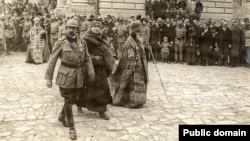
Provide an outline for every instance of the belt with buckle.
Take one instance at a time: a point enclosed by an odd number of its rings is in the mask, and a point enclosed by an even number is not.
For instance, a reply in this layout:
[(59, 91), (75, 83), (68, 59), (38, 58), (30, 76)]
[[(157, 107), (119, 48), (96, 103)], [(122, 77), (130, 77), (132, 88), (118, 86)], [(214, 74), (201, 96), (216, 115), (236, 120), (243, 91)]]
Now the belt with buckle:
[(62, 65), (69, 68), (81, 68), (83, 66), (80, 64), (72, 64), (64, 62), (61, 62), (61, 66)]

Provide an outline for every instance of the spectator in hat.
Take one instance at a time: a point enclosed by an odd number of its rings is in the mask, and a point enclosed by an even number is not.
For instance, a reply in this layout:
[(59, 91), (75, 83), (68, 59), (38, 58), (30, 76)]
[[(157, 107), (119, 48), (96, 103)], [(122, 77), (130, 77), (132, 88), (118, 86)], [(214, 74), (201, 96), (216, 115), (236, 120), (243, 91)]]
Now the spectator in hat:
[(219, 65), (223, 66), (222, 65), (228, 66), (229, 64), (230, 59), (229, 58), (230, 49), (232, 45), (232, 35), (231, 31), (228, 27), (228, 23), (227, 22), (223, 22), (222, 26), (223, 27), (219, 28), (218, 35), (218, 45), (220, 53), (219, 64)]
[(141, 20), (142, 24), (142, 34), (143, 42), (142, 44), (145, 49), (147, 60), (149, 60), (151, 55), (150, 54), (150, 49), (149, 51), (150, 47), (149, 45), (150, 33), (150, 28), (148, 24), (148, 20), (146, 18), (142, 18)]
[(183, 25), (183, 24), (182, 20), (178, 20), (176, 29), (176, 33), (175, 44), (174, 48), (175, 52), (175, 63), (176, 63), (180, 62), (182, 65), (183, 61), (183, 57), (184, 47), (183, 49), (185, 42), (186, 44), (186, 34), (187, 30), (186, 29)]
[(112, 20), (112, 18), (109, 14), (107, 17), (107, 23), (104, 25), (107, 29), (107, 37), (110, 38), (112, 33), (112, 30), (115, 25)]
[(230, 65), (233, 67), (235, 67), (239, 65), (239, 61), (241, 53), (241, 49), (244, 48), (244, 35), (243, 30), (241, 30), (238, 26), (238, 24), (235, 20), (232, 24), (232, 30), (231, 28), (232, 34), (232, 45), (230, 49)]
[(14, 39), (14, 46), (13, 50), (17, 52), (18, 51), (23, 51), (27, 50), (25, 48), (25, 44), (22, 37), (23, 27), (23, 25), (21, 21), (21, 17), (17, 17), (15, 21), (15, 25), (14, 23), (16, 33), (16, 37)]
[(149, 42), (150, 40), (150, 44), (152, 49), (154, 59), (158, 59), (156, 60), (160, 59), (160, 49), (159, 47), (161, 39), (159, 27), (155, 20), (154, 21), (153, 19), (152, 24), (150, 27), (150, 34), (151, 36)]
[(13, 40), (16, 35), (15, 26), (14, 28), (14, 23), (11, 19), (11, 14), (8, 14), (6, 17), (4, 28), (4, 32), (6, 45), (6, 55), (11, 55), (9, 52), (10, 49), (13, 48)]
[(24, 20), (23, 25), (22, 38), (24, 39), (25, 45), (24, 50), (22, 51), (26, 51), (30, 41), (30, 36), (29, 32), (32, 27), (32, 21), (30, 19), (28, 12), (23, 12), (23, 16)]
[(211, 37), (212, 39), (212, 34), (209, 29), (209, 25), (208, 23), (204, 23), (203, 28), (204, 26), (200, 39), (200, 49), (199, 47), (201, 59), (202, 63), (202, 65), (206, 66), (210, 65), (210, 53), (213, 47), (212, 46)]

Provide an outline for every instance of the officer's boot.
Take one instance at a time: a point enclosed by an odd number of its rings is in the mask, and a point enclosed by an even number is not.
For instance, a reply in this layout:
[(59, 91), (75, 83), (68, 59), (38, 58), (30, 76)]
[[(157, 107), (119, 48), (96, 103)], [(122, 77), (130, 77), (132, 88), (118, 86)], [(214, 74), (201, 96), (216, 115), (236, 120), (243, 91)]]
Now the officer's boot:
[(75, 130), (73, 117), (72, 104), (65, 103), (64, 109), (68, 123), (69, 127), (69, 131), (70, 139), (75, 140), (77, 139), (76, 130)]
[(61, 123), (62, 121), (63, 126), (68, 127), (69, 127), (68, 123), (65, 117), (65, 113), (64, 108), (63, 106), (62, 110), (59, 115), (58, 119)]

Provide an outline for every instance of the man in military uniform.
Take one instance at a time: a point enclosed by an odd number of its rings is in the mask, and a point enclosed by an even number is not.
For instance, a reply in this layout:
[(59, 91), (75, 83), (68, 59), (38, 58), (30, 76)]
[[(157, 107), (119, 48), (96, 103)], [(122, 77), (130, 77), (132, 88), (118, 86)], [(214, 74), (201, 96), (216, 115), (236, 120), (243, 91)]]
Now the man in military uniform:
[(6, 55), (12, 55), (9, 53), (9, 49), (11, 48), (12, 45), (13, 47), (13, 37), (14, 39), (16, 32), (15, 34), (14, 24), (11, 20), (11, 16), (12, 15), (8, 14), (5, 22), (4, 31), (5, 35), (6, 49)]
[(184, 45), (186, 41), (186, 29), (183, 25), (183, 24), (182, 20), (178, 20), (177, 24), (178, 24), (176, 28), (176, 36), (174, 49), (175, 53), (175, 63), (178, 63), (178, 59), (182, 65), (183, 61), (183, 51)]
[(30, 19), (28, 12), (23, 12), (23, 16), (24, 20), (23, 25), (23, 29), (22, 36), (25, 42), (25, 47), (26, 45), (25, 50), (27, 49), (30, 42), (30, 30), (32, 27), (32, 21)]
[(47, 81), (47, 87), (50, 88), (52, 87), (52, 81), (55, 67), (57, 61), (60, 56), (61, 60), (61, 64), (58, 71), (56, 82), (60, 89), (61, 96), (64, 97), (64, 105), (58, 119), (65, 127), (69, 127), (69, 132), (71, 140), (76, 140), (77, 138), (76, 131), (74, 125), (72, 106), (76, 102), (76, 98), (83, 89), (84, 84), (89, 80), (91, 84), (95, 77), (95, 73), (93, 67), (91, 58), (88, 52), (88, 49), (85, 41), (77, 37), (78, 23), (75, 19), (71, 19), (66, 23), (66, 27), (67, 33), (66, 38), (58, 41), (54, 46), (51, 58), (49, 62), (45, 78)]

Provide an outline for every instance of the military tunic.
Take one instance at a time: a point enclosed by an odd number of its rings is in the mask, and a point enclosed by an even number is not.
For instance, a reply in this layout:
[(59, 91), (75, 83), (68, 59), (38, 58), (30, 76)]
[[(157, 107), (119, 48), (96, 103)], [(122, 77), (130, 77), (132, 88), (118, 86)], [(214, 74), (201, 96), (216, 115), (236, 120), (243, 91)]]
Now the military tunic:
[[(68, 89), (71, 88), (83, 88), (84, 86), (84, 82), (86, 82), (86, 74), (84, 74), (84, 69), (86, 69), (88, 73), (88, 75), (94, 74), (94, 72), (91, 58), (88, 52), (87, 46), (85, 42), (79, 40), (78, 38), (77, 43), (71, 43), (67, 40), (60, 40), (55, 44), (55, 48), (53, 50), (51, 58), (49, 62), (48, 67), (45, 78), (52, 81), (55, 67), (57, 61), (59, 57), (63, 63), (59, 66), (57, 77), (56, 80), (56, 84), (60, 87)], [(71, 68), (65, 65), (62, 64), (66, 63), (65, 64), (75, 65), (79, 65), (79, 67), (73, 68)], [(78, 57), (72, 48), (72, 47), (77, 49), (77, 53), (81, 58)], [(80, 66), (81, 62), (81, 61), (85, 63), (82, 67)]]

